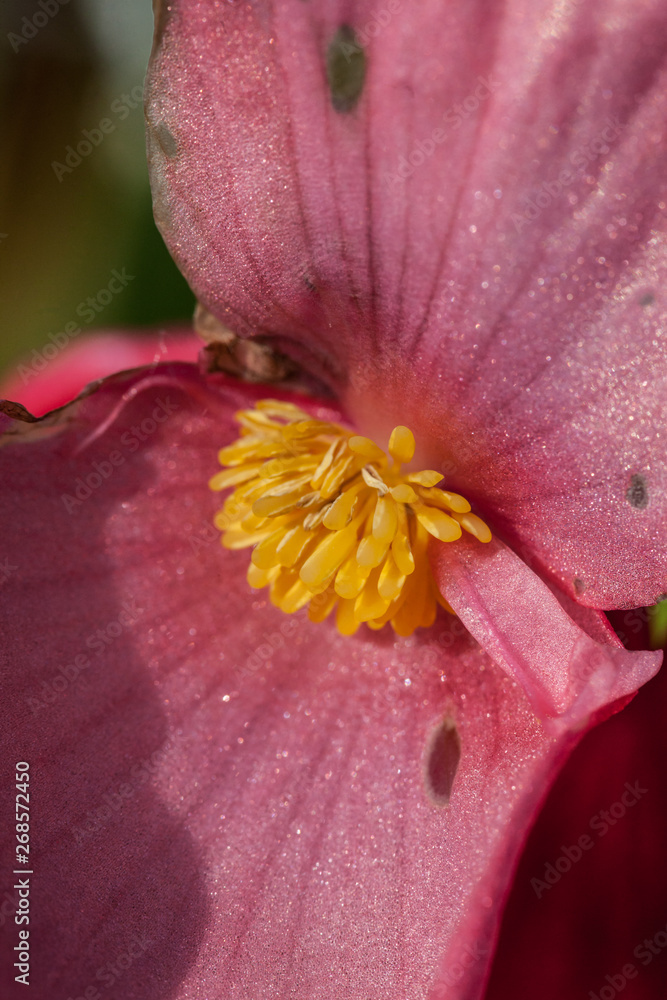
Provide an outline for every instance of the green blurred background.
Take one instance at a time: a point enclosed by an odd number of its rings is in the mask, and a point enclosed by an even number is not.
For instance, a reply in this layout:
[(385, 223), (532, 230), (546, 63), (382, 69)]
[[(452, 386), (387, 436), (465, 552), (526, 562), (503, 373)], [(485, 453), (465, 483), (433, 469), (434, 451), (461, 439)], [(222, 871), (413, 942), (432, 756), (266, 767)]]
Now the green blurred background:
[[(70, 322), (87, 329), (160, 324), (180, 319), (189, 322), (194, 306), (193, 297), (169, 256), (153, 223), (145, 156), (143, 108), (139, 98), (152, 40), (151, 0), (37, 0), (4, 0), (0, 13), (0, 81), (2, 128), (0, 159), (0, 300), (1, 306), (0, 373), (10, 374), (19, 360)], [(77, 306), (107, 286), (113, 269), (124, 269), (135, 278), (89, 323), (77, 314)], [(84, 140), (83, 129), (102, 139), (78, 163), (70, 156), (71, 171), (65, 171), (67, 150)], [(105, 117), (114, 127), (107, 134), (94, 132)]]

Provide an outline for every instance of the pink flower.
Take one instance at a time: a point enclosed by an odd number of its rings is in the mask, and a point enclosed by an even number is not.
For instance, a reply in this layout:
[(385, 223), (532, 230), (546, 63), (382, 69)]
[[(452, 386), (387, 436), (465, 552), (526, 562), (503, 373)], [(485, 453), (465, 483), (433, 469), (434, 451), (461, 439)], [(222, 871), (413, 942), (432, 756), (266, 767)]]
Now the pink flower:
[(660, 71), (666, 25), (657, 5), (618, 11), (612, 24), (595, 5), (553, 13), (531, 6), (403, 9), (400, 3), (342, 13), (335, 5), (227, 6), (182, 1), (163, 8), (150, 80), (149, 131), (158, 220), (170, 247), (207, 310), (216, 336), (222, 321), (284, 370), (284, 356), (340, 402), (290, 397), (322, 418), (348, 421), (383, 444), (394, 423), (411, 425), (427, 466), (442, 470), (494, 529), (493, 542), (431, 545), (434, 579), (457, 614), (402, 640), (386, 629), (341, 637), (331, 625), (283, 615), (244, 583), (246, 554), (220, 550), (211, 521), (218, 504), (207, 488), (219, 448), (237, 437), (232, 413), (271, 393), (178, 363), (114, 377), (73, 406), (32, 425), (8, 421), (2, 460), (6, 510), (7, 704), (31, 778), (30, 932), (39, 940), (30, 971), (46, 995), (150, 997), (466, 998), (482, 995), (501, 909), (526, 831), (560, 765), (587, 729), (622, 706), (659, 667), (659, 654), (624, 651), (598, 609), (652, 603), (665, 591), (664, 404), (659, 288), (664, 252), (660, 244)]

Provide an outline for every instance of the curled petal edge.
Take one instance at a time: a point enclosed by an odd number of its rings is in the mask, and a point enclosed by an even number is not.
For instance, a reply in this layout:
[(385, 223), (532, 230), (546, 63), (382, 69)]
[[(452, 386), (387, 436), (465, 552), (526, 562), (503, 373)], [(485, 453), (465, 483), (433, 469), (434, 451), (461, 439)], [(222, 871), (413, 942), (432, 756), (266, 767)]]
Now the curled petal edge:
[(495, 538), (483, 548), (473, 541), (462, 540), (455, 545), (434, 545), (430, 556), (437, 586), (470, 633), (501, 668), (523, 688), (537, 715), (550, 730), (580, 729), (590, 724), (592, 716), (609, 714), (608, 707), (622, 700), (625, 704), (639, 688), (657, 673), (662, 662), (662, 652), (626, 650), (601, 613), (578, 605), (549, 586), (501, 540)]

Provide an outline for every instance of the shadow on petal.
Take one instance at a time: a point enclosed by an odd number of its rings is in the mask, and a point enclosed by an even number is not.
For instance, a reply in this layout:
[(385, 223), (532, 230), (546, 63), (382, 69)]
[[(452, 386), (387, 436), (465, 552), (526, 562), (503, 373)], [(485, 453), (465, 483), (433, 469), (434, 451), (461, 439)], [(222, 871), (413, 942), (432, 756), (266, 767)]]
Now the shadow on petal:
[[(11, 489), (3, 493), (2, 590), (4, 621), (2, 649), (5, 783), (13, 784), (13, 763), (20, 760), (29, 763), (30, 864), (17, 863), (13, 844), (4, 852), (1, 920), (13, 944), (18, 942), (19, 926), (29, 930), (31, 995), (36, 998), (122, 996), (128, 1000), (164, 1000), (173, 996), (198, 951), (210, 905), (205, 898), (201, 874), (201, 854), (164, 793), (170, 772), (188, 750), (187, 739), (169, 725), (134, 638), (144, 612), (133, 591), (120, 592), (115, 586), (106, 535), (110, 513), (131, 505), (134, 492), (145, 487), (147, 469), (139, 449), (133, 454), (110, 434), (75, 457), (62, 439), (56, 449), (44, 438), (24, 446), (23, 464), (11, 462)], [(29, 879), (29, 923), (14, 926), (14, 909), (19, 901), (10, 881), (14, 868), (33, 872), (13, 879)], [(14, 982), (13, 951), (4, 947), (0, 975), (9, 988), (6, 997), (23, 996), (25, 986)], [(21, 495), (22, 516), (17, 517), (16, 496)]]

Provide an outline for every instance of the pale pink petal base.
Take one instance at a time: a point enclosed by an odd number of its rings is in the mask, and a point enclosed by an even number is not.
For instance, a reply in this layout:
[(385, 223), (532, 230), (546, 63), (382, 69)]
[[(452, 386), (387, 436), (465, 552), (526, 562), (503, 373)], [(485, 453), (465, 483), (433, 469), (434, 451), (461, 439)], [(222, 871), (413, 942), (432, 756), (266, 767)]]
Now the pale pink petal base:
[(662, 659), (661, 652), (634, 652), (626, 650), (600, 612), (576, 605), (563, 593), (557, 594), (525, 563), (499, 539), (495, 538), (483, 546), (475, 540), (462, 540), (455, 544), (432, 546), (432, 562), (438, 586), (466, 627), (498, 665), (521, 684), (538, 715), (558, 721), (558, 728), (575, 728), (585, 723), (601, 709), (632, 694), (658, 672)]
[[(14, 433), (0, 450), (3, 538), (0, 553), (4, 602), (2, 759), (30, 762), (33, 817), (31, 921), (34, 997), (81, 997), (89, 987), (129, 1000), (240, 1000), (290, 996), (296, 1000), (470, 1000), (480, 997), (510, 876), (536, 808), (577, 736), (545, 731), (519, 685), (491, 661), (455, 618), (443, 615), (430, 630), (401, 640), (388, 630), (343, 639), (330, 623), (314, 627), (302, 613), (287, 618), (244, 582), (248, 554), (223, 551), (210, 521), (220, 501), (205, 485), (217, 466), (216, 450), (237, 434), (231, 414), (263, 391), (203, 380), (190, 365), (166, 365), (146, 374), (119, 375), (57, 417), (56, 424), (8, 425)], [(434, 740), (445, 721), (459, 732), (461, 756), (448, 806), (434, 792)], [(12, 983), (10, 949), (2, 950), (3, 981)], [(26, 988), (12, 984), (5, 996), (24, 997)], [(3, 815), (14, 797), (3, 794)]]

